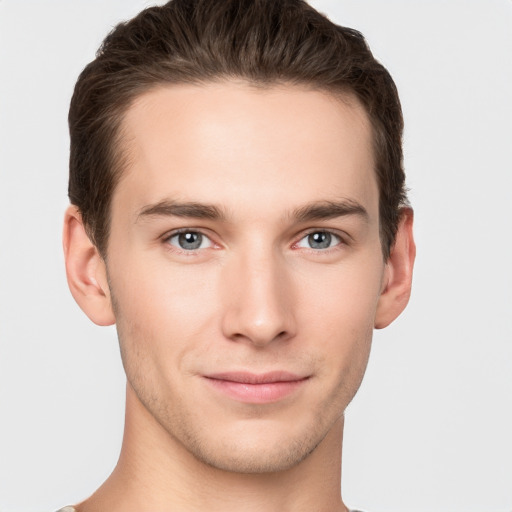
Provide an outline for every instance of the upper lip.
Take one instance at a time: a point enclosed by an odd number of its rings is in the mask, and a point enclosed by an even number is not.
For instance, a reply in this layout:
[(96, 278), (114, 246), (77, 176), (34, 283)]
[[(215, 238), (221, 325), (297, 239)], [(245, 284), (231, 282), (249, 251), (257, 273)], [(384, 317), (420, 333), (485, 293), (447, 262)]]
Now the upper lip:
[(254, 384), (276, 383), (281, 382), (293, 382), (303, 380), (309, 377), (299, 375), (285, 371), (271, 371), (265, 373), (259, 374), (248, 372), (224, 372), (205, 375), (205, 377), (211, 379), (228, 381), (237, 383)]

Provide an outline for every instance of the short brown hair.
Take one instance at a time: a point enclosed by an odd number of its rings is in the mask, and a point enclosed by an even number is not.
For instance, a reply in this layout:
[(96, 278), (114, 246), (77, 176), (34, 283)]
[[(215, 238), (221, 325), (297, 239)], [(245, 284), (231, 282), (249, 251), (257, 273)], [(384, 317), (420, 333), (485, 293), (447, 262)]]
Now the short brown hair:
[(125, 163), (120, 148), (122, 138), (120, 128), (124, 113), (137, 96), (157, 85), (179, 83), (205, 83), (226, 79), (242, 79), (260, 85), (283, 83), (306, 86), (334, 93), (354, 94), (364, 107), (372, 124), (379, 198), (380, 231), (384, 257), (387, 258), (395, 238), (402, 208), (406, 202), (405, 181), (402, 160), (402, 142), (403, 120), (397, 90), (389, 73), (373, 56), (363, 36), (356, 30), (336, 25), (302, 0), (171, 0), (165, 5), (146, 9), (130, 21), (117, 25), (104, 41), (94, 60), (85, 67), (76, 84), (70, 107), (69, 122), (71, 140), (69, 194), (70, 202), (78, 207), (89, 235), (101, 254), (105, 256), (108, 241), (111, 198)]

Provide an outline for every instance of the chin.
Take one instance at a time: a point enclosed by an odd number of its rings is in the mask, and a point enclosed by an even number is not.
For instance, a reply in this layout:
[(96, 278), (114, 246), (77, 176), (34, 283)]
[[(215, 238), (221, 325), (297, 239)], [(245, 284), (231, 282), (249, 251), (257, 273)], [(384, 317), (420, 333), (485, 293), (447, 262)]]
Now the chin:
[(288, 470), (299, 464), (311, 454), (319, 443), (320, 441), (312, 446), (302, 443), (292, 443), (285, 447), (281, 447), (272, 449), (266, 447), (251, 449), (241, 449), (235, 446), (231, 446), (229, 450), (220, 451), (213, 454), (211, 450), (196, 451), (191, 453), (203, 463), (211, 467), (228, 472), (251, 474), (260, 474), (280, 472)]
[(313, 426), (304, 425), (302, 431), (289, 429), (280, 433), (276, 431), (275, 427), (261, 430), (250, 428), (242, 428), (236, 433), (232, 432), (219, 438), (212, 439), (202, 435), (198, 432), (189, 431), (187, 436), (181, 440), (186, 450), (197, 460), (211, 467), (228, 472), (254, 474), (274, 473), (288, 470), (300, 464), (312, 454), (325, 437), (329, 429), (321, 429), (318, 424)]

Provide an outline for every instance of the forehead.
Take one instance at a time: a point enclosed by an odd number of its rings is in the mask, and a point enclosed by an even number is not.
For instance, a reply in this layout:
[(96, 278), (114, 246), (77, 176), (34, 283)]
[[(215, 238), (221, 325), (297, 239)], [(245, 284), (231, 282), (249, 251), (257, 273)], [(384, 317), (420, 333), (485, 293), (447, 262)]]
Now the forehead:
[(340, 98), (326, 92), (287, 85), (259, 88), (243, 83), (225, 82), (203, 85), (176, 85), (159, 87), (140, 96), (127, 111), (123, 123), (123, 151), (127, 151), (128, 165), (113, 197), (113, 207), (118, 197), (133, 210), (169, 197), (200, 202), (219, 203), (229, 209), (241, 207), (248, 212), (251, 200), (256, 211), (263, 205), (276, 204), (292, 208), (309, 201), (349, 199), (365, 203), (368, 210), (377, 210), (377, 188), (374, 170), (371, 127), (365, 111), (355, 99), (348, 96)]

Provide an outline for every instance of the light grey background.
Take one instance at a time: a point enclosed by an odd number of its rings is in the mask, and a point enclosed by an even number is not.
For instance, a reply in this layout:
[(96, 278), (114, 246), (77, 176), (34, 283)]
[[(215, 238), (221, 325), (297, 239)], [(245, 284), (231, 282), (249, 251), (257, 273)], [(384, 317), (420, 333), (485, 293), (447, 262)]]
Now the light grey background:
[[(512, 99), (512, 2), (508, 0), (317, 0), (312, 3), (339, 23), (360, 29), (395, 78), (401, 95), (406, 120), (405, 153), (411, 199), (415, 208), (418, 255), (412, 301), (406, 313), (390, 328), (376, 333), (371, 360), (363, 387), (347, 412), (343, 488), (346, 504), (372, 512), (503, 512), (512, 510)], [(107, 477), (116, 461), (122, 435), (124, 382), (114, 329), (94, 327), (73, 302), (66, 285), (60, 243), (61, 222), (66, 203), (68, 141), (66, 115), (74, 80), (112, 26), (153, 2), (138, 0), (1, 0), (0, 15), (0, 511), (45, 512), (85, 498)]]

